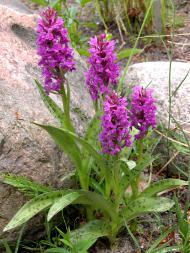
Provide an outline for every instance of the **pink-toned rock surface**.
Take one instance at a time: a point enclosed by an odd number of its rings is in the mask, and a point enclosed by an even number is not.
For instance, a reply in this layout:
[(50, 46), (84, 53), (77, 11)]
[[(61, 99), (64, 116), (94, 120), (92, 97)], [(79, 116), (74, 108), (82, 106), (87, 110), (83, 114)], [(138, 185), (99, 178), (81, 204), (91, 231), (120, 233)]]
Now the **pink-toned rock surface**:
[[(51, 122), (56, 123), (51, 115), (42, 102), (33, 80), (35, 78), (40, 78), (40, 72), (37, 66), (38, 59), (35, 49), (35, 30), (37, 15), (31, 14), (16, 8), (0, 4), (0, 102), (0, 172), (9, 172), (26, 176), (37, 181), (57, 186), (61, 176), (67, 173), (71, 168), (70, 162), (59, 150), (54, 143), (45, 132), (29, 122), (34, 121), (45, 123)], [(71, 92), (73, 96), (72, 103), (72, 116), (79, 132), (83, 132), (86, 124), (86, 120), (93, 114), (89, 96), (86, 92), (84, 85), (84, 78), (85, 64), (81, 61), (80, 57), (76, 55), (77, 68), (76, 72), (68, 76), (71, 86)], [(22, 195), (15, 191), (15, 190), (0, 183), (0, 237), (4, 226), (16, 212), (23, 202)]]

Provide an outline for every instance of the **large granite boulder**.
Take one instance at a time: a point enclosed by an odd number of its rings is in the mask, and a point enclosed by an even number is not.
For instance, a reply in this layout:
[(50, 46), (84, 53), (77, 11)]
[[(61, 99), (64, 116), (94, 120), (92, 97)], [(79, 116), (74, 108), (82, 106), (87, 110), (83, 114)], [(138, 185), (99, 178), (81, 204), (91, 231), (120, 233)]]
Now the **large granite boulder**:
[[(171, 112), (172, 116), (170, 120), (171, 120), (170, 127), (172, 129), (176, 128), (176, 120), (180, 124), (183, 129), (186, 130), (186, 134), (190, 137), (190, 93), (190, 63), (178, 62), (172, 62), (171, 69), (170, 82), (169, 80), (170, 66), (170, 62), (145, 62), (132, 65), (129, 69), (128, 73), (126, 77), (126, 85), (143, 85), (145, 88), (148, 84), (154, 91), (154, 95), (156, 99), (157, 103), (157, 119), (158, 123), (162, 123), (165, 127), (169, 126), (168, 122), (169, 118), (169, 82), (171, 86), (172, 101)], [(176, 153), (175, 148), (174, 151), (170, 150), (170, 157), (168, 157), (168, 151), (165, 142), (164, 143), (165, 138), (163, 138), (163, 142), (160, 142), (157, 151), (163, 159), (159, 159), (160, 165), (162, 168), (169, 160), (172, 161), (165, 169), (168, 176), (175, 175), (179, 175), (179, 171), (172, 163), (174, 162), (178, 167), (187, 172), (187, 168), (183, 164), (188, 164), (189, 158), (186, 154), (180, 153)], [(176, 93), (173, 92), (177, 89)]]
[[(167, 125), (168, 119), (169, 102), (169, 76), (170, 62), (159, 62), (150, 62), (138, 63), (131, 66), (126, 77), (126, 85), (142, 85), (146, 87), (148, 85), (154, 90), (154, 94), (156, 98), (158, 111), (157, 115), (160, 122), (161, 121)], [(172, 115), (178, 122), (184, 126), (188, 127), (190, 124), (190, 72), (190, 63), (178, 62), (172, 62), (171, 71), (171, 87), (172, 95), (178, 85), (182, 84), (181, 85), (176, 93), (172, 98)]]
[[(44, 123), (58, 124), (43, 104), (33, 79), (40, 78), (40, 71), (37, 66), (38, 58), (36, 54), (35, 43), (35, 30), (37, 15), (31, 14), (23, 7), (21, 9), (21, 4), (16, 5), (17, 1), (3, 1), (0, 5), (0, 46), (1, 50), (0, 59), (0, 99), (1, 103), (0, 108), (0, 173), (8, 172), (28, 177), (39, 182), (56, 186), (59, 184), (59, 180), (61, 176), (66, 174), (73, 168), (68, 159), (56, 146), (47, 133), (31, 123), (33, 121)], [(72, 101), (72, 116), (77, 126), (77, 131), (84, 132), (87, 121), (93, 114), (91, 100), (84, 86), (84, 73), (86, 69), (85, 63), (81, 59), (76, 53), (77, 71), (67, 76), (71, 85)], [(17, 211), (23, 203), (22, 195), (17, 192), (13, 189), (1, 183), (0, 184), (0, 237), (2, 234), (2, 230), (5, 225)], [(12, 6), (10, 2), (16, 2)]]

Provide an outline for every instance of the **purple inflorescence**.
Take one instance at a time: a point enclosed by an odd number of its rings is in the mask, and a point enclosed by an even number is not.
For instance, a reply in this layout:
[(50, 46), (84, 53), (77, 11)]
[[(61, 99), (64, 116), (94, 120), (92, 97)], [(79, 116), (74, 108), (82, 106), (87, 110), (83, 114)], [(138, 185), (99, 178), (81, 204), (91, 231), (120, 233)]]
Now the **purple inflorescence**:
[(104, 114), (102, 118), (102, 131), (99, 138), (102, 146), (102, 151), (106, 154), (115, 155), (121, 151), (125, 146), (130, 146), (131, 143), (129, 131), (130, 126), (129, 119), (126, 106), (127, 106), (127, 102), (126, 98), (122, 97), (118, 97), (116, 93), (114, 92), (113, 91), (111, 95), (106, 95), (104, 103)]
[(37, 34), (37, 41), (38, 53), (41, 57), (39, 64), (41, 66), (43, 75), (45, 80), (45, 84), (44, 86), (47, 93), (51, 91), (60, 91), (61, 85), (64, 81), (64, 74), (68, 71), (74, 70), (74, 66), (73, 53), (72, 49), (69, 47), (69, 42), (67, 29), (63, 27), (64, 23), (61, 17), (58, 17), (56, 11), (49, 7), (42, 13), (41, 17), (38, 21)]
[(107, 41), (106, 38), (106, 34), (102, 34), (98, 37), (91, 38), (90, 43), (90, 47), (89, 51), (91, 55), (89, 60), (90, 66), (90, 67), (86, 75), (86, 84), (93, 100), (97, 100), (99, 96), (99, 94), (109, 94), (110, 88), (110, 86), (113, 87), (117, 85), (118, 78), (119, 74), (119, 67), (117, 63), (116, 64), (117, 58), (116, 53), (114, 53), (115, 43), (114, 41)]
[(141, 139), (147, 134), (149, 127), (155, 128), (156, 126), (156, 111), (155, 100), (152, 95), (152, 90), (150, 89), (144, 89), (143, 87), (139, 86), (135, 86), (133, 89), (132, 99), (131, 104), (131, 118), (132, 126), (139, 130), (138, 134), (135, 135), (135, 139)]

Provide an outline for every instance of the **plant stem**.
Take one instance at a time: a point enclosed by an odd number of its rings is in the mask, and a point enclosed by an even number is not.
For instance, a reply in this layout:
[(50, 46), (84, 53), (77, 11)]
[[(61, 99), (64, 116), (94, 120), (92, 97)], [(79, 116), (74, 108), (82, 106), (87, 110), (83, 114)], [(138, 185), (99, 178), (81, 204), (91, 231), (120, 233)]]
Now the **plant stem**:
[[(138, 162), (140, 162), (142, 160), (144, 147), (143, 144), (143, 139), (139, 140), (137, 144), (138, 152)], [(138, 176), (134, 181), (134, 185), (132, 185), (133, 196), (136, 198), (138, 196), (139, 190), (139, 186), (140, 176)]]
[(116, 216), (114, 220), (112, 220), (112, 230), (110, 240), (111, 243), (114, 243), (116, 237), (120, 226), (120, 221), (119, 223), (120, 218), (119, 217), (120, 207), (122, 196), (121, 186), (120, 183), (121, 179), (120, 175), (119, 157), (117, 156), (116, 156), (114, 164), (113, 172), (113, 176), (114, 188), (113, 187), (114, 194), (114, 198), (115, 204), (114, 202), (115, 209), (114, 207)]
[(115, 196), (115, 203), (116, 213), (118, 213), (121, 199), (120, 181), (120, 169), (118, 159), (118, 155), (116, 158), (114, 169), (114, 183), (115, 181), (114, 185), (115, 187), (114, 186), (115, 190), (114, 188)]
[[(64, 110), (65, 121), (65, 125), (67, 129), (68, 130), (72, 132), (75, 132), (74, 128), (71, 121), (70, 114), (70, 90), (68, 84), (67, 82), (67, 95), (65, 89), (64, 84), (61, 85), (61, 93), (60, 91), (62, 98), (62, 102)], [(67, 81), (66, 78), (65, 81)]]

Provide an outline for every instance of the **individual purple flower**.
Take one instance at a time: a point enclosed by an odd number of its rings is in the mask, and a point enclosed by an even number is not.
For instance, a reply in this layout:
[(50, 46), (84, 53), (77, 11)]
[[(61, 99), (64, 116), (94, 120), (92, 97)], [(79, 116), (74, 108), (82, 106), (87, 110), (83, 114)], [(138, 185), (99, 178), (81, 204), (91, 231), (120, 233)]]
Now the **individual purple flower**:
[(106, 36), (105, 34), (101, 34), (101, 35), (97, 37), (91, 38), (90, 42), (90, 47), (89, 51), (91, 55), (89, 59), (90, 67), (86, 74), (86, 84), (89, 90), (91, 96), (93, 100), (97, 100), (99, 98), (99, 94), (109, 94), (111, 88), (118, 85), (117, 84), (117, 83), (119, 75), (119, 67), (117, 63), (116, 64), (117, 58), (116, 53), (114, 53), (115, 46), (115, 42), (113, 40), (109, 41), (106, 40)]
[(118, 97), (116, 93), (114, 92), (113, 91), (111, 95), (106, 95), (103, 107), (104, 109), (104, 114), (101, 120), (102, 120), (102, 132), (101, 132), (99, 137), (102, 147), (102, 151), (106, 154), (115, 155), (121, 151), (125, 146), (130, 146), (131, 143), (129, 131), (130, 127), (129, 118), (126, 106), (127, 106), (127, 102), (126, 98), (122, 97)]
[(131, 104), (131, 125), (135, 127), (135, 128), (139, 130), (138, 134), (135, 135), (135, 139), (141, 139), (147, 134), (149, 127), (155, 128), (156, 126), (156, 111), (155, 100), (152, 95), (152, 90), (147, 88), (147, 89), (142, 88), (144, 87), (139, 86), (135, 86), (133, 89)]
[(49, 7), (41, 13), (41, 17), (38, 21), (37, 32), (37, 42), (38, 54), (41, 58), (39, 62), (39, 66), (41, 66), (44, 79), (45, 82), (44, 87), (47, 93), (51, 91), (60, 91), (61, 87), (65, 80), (64, 75), (66, 72), (71, 71), (75, 69), (74, 67), (73, 52), (69, 45), (68, 33), (66, 28), (64, 28), (64, 22), (62, 18), (57, 16), (57, 14), (55, 10)]

